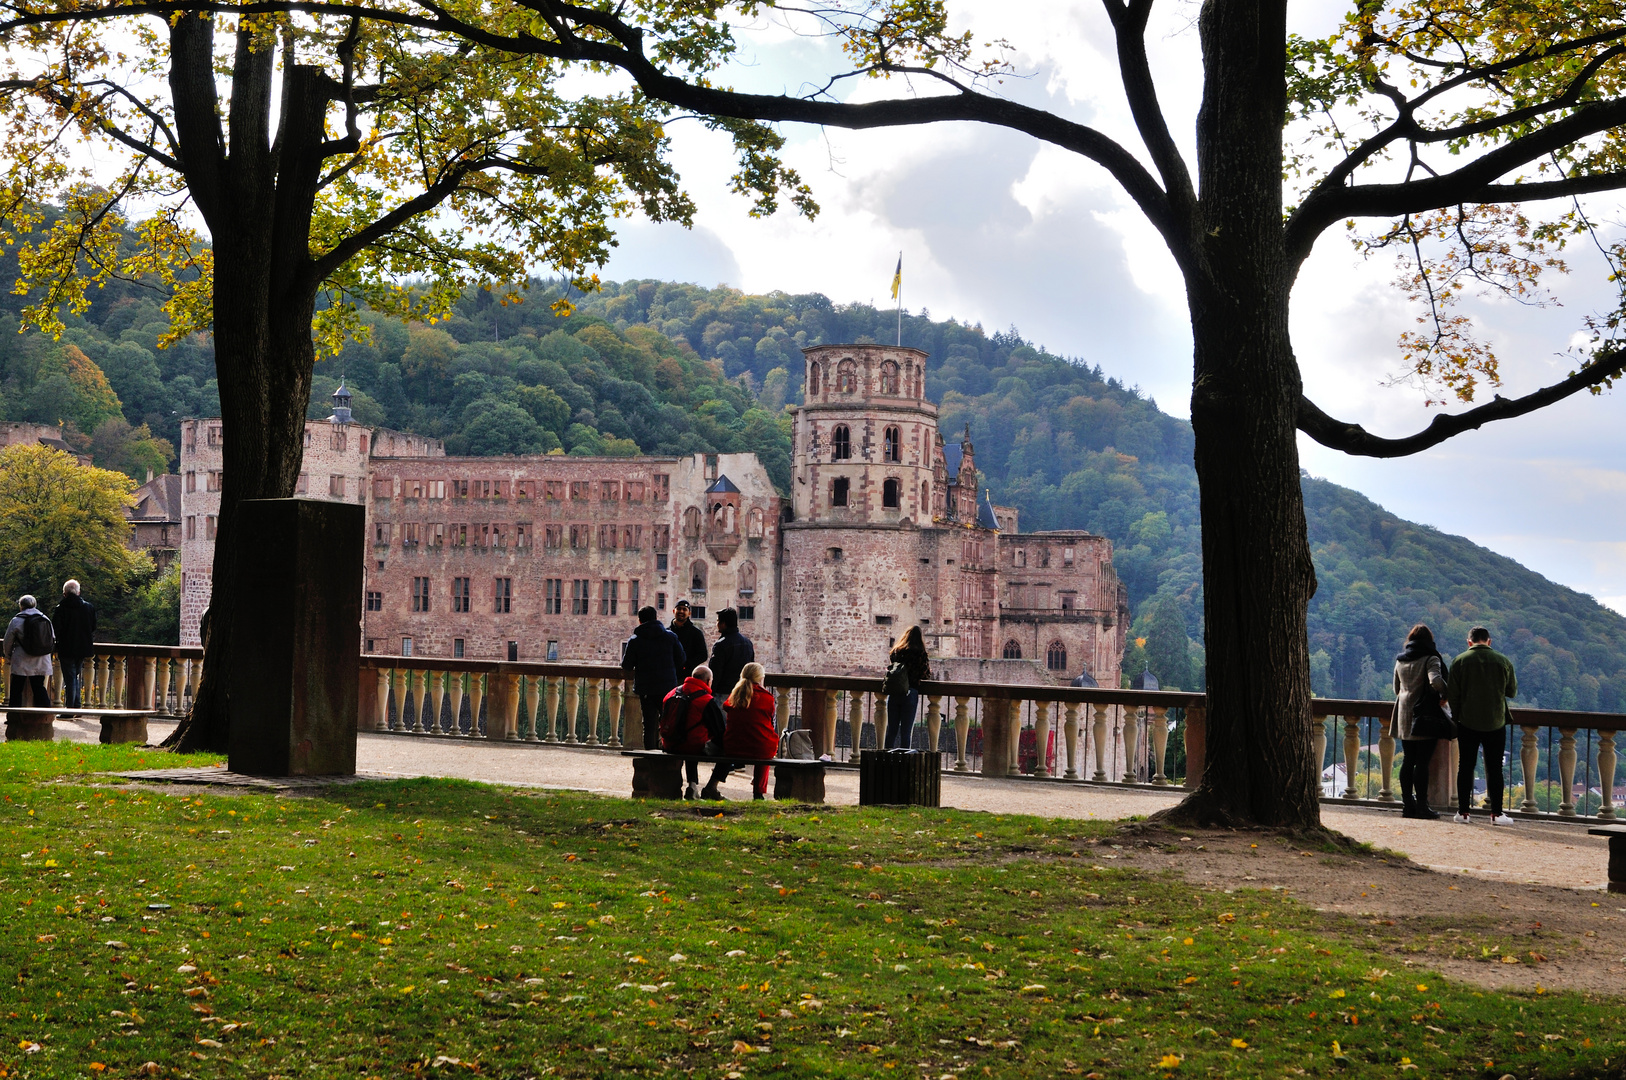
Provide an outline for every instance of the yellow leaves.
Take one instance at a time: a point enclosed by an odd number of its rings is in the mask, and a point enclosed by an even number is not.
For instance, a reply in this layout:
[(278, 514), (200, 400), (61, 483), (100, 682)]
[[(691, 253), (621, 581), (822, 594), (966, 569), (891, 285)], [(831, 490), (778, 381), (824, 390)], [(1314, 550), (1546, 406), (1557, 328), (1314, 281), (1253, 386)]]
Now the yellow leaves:
[(1236, 919), (1235, 913), (1225, 912), (1217, 915), (1217, 921), (1221, 923), (1234, 923)]
[(1173, 1053), (1166, 1053), (1158, 1060), (1158, 1067), (1167, 1070), (1172, 1070), (1177, 1068), (1181, 1065), (1183, 1058)]

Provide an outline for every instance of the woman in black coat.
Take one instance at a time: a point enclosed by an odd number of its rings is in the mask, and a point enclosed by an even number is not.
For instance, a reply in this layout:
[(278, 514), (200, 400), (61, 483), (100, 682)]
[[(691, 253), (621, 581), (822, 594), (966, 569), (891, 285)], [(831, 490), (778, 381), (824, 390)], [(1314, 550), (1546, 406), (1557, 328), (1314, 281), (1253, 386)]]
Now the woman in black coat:
[(910, 627), (901, 640), (889, 653), (889, 665), (902, 664), (908, 679), (908, 689), (902, 693), (887, 693), (887, 723), (885, 745), (887, 749), (910, 747), (919, 698), (919, 685), (930, 678), (929, 659), (920, 629), (917, 625)]

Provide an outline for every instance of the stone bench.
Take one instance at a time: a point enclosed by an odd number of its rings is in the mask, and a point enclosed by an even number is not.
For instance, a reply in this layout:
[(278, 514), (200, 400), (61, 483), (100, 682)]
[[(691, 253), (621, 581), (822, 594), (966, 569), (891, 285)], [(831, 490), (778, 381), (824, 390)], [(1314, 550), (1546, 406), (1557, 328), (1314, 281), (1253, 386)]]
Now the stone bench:
[(54, 737), (53, 723), (57, 718), (96, 717), (101, 721), (100, 742), (104, 744), (117, 743), (145, 743), (149, 740), (147, 722), (153, 711), (128, 709), (8, 707), (3, 709), (6, 716), (5, 741), (51, 741)]
[(773, 770), (775, 799), (819, 803), (825, 802), (825, 761), (802, 759), (757, 759), (701, 754), (675, 754), (657, 750), (622, 751), (622, 756), (631, 757), (633, 765), (632, 798), (681, 799), (684, 787), (683, 766), (685, 762), (716, 764), (723, 763), (739, 767), (770, 766)]
[(1626, 825), (1613, 824), (1588, 827), (1588, 834), (1608, 837), (1609, 854), (1607, 874), (1608, 881), (1607, 891), (1613, 893), (1626, 893)]

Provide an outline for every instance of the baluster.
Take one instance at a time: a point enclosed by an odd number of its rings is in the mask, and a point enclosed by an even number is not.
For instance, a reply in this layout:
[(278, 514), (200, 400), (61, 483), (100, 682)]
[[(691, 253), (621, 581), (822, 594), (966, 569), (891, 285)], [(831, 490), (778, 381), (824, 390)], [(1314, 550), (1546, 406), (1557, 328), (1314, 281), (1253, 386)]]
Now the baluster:
[(100, 686), (104, 677), (105, 665), (105, 658), (98, 655), (90, 658), (91, 676), (89, 680), (83, 684), (81, 693), (82, 699), (89, 707), (96, 708), (104, 707), (100, 697)]
[(1359, 717), (1345, 717), (1344, 747), (1346, 772), (1346, 787), (1344, 798), (1355, 799), (1362, 798), (1357, 786), (1357, 761), (1359, 754)]
[(965, 697), (954, 697), (955, 706), (954, 723), (956, 743), (956, 761), (954, 767), (955, 772), (964, 773), (969, 771), (966, 755), (969, 731), (968, 705), (970, 699)]
[(1006, 710), (1006, 776), (1022, 776), (1020, 757), (1020, 742), (1022, 731), (1022, 699), (1013, 699), (1002, 703)]
[(198, 689), (201, 679), (203, 663), (203, 659), (199, 658), (194, 660), (189, 660), (187, 673), (188, 683), (188, 714), (195, 706)]
[(1064, 706), (1064, 738), (1067, 764), (1063, 779), (1074, 780), (1079, 779), (1078, 760), (1078, 743), (1079, 735), (1078, 702), (1067, 702)]
[(926, 721), (929, 749), (933, 753), (939, 753), (939, 738), (941, 726), (941, 695), (929, 695), (928, 700), (927, 717)]
[(1167, 706), (1153, 706), (1150, 710), (1150, 733), (1155, 766), (1151, 781), (1154, 785), (1167, 786), (1168, 778), (1165, 772), (1165, 767), (1168, 735)]
[(395, 705), (395, 720), (390, 730), (408, 730), (406, 722), (406, 681), (405, 670), (398, 668), (390, 668), (389, 673), (389, 680), (391, 691)]
[(1093, 707), (1094, 716), (1093, 733), (1095, 768), (1092, 779), (1099, 782), (1105, 782), (1107, 778), (1105, 755), (1105, 746), (1108, 736), (1107, 703), (1096, 703)]
[(1320, 798), (1324, 790), (1321, 779), (1324, 766), (1327, 740), (1326, 717), (1318, 718), (1312, 717), (1311, 737), (1316, 773), (1317, 797)]
[(155, 663), (155, 671), (154, 678), (155, 696), (154, 709), (157, 714), (170, 715), (168, 700), (171, 661), (170, 657), (157, 657)]
[(452, 681), (457, 680), (459, 695), (461, 691), (461, 674), (444, 671), (423, 671), (424, 686), (433, 704), (426, 710), (420, 700), (420, 719), (427, 710), (429, 718), (423, 725), (424, 732), (439, 734), (455, 734), (459, 720), (457, 708), (454, 704), (452, 721), (449, 727), (442, 721), (443, 704), (451, 690)]
[(588, 678), (587, 683), (587, 705), (588, 725), (585, 745), (594, 746), (600, 745), (598, 734), (600, 704), (602, 680), (598, 678)]
[(838, 708), (837, 694), (833, 692), (825, 692), (823, 696), (825, 717), (824, 721), (823, 746), (819, 748), (822, 756), (834, 757)]
[[(450, 718), (449, 727), (443, 728), (442, 733), (456, 736), (461, 734), (461, 709), (465, 693), (464, 679), (462, 672), (445, 672), (443, 676), (450, 699)], [(438, 723), (440, 713), (439, 700), (436, 702), (436, 716)]]
[(1559, 729), (1561, 734), (1559, 761), (1563, 794), (1558, 813), (1560, 817), (1575, 817), (1574, 788), (1574, 778), (1577, 761), (1574, 738), (1576, 729)]
[(605, 691), (607, 696), (610, 727), (608, 744), (609, 748), (620, 748), (623, 744), (621, 733), (621, 722), (623, 703), (623, 680), (617, 679), (606, 680)]
[(576, 732), (581, 678), (566, 676), (564, 680), (564, 689), (565, 737), (563, 741), (568, 745), (574, 745), (578, 742)]
[(1036, 763), (1034, 774), (1035, 778), (1048, 778), (1052, 775), (1048, 765), (1048, 750), (1050, 738), (1050, 703), (1045, 701), (1036, 701), (1034, 705), (1035, 722)]
[(525, 741), (534, 743), (541, 741), (539, 729), (543, 721), (540, 702), (540, 679), (534, 675), (526, 675), (525, 680), (525, 707), (529, 720)]
[(405, 669), (405, 687), (401, 707), (401, 713), (404, 727), (406, 700), (410, 697), (413, 707), (413, 720), (410, 727), (404, 728), (414, 733), (422, 733), (428, 730), (425, 725), (430, 674), (426, 669)]
[(471, 716), (468, 737), (473, 738), (484, 734), (481, 725), (481, 710), (487, 688), (487, 676), (477, 672), (472, 672), (468, 675)]
[[(848, 691), (849, 712), (848, 719), (852, 742), (850, 752), (855, 758), (862, 746), (862, 731), (864, 723), (863, 712), (863, 699), (865, 695), (861, 692), (855, 691)], [(875, 746), (880, 747), (878, 739)]]
[(157, 658), (149, 656), (142, 661), (145, 679), (143, 700), (137, 705), (140, 708), (156, 712), (155, 696), (156, 686)]
[(1600, 782), (1601, 804), (1596, 816), (1601, 820), (1614, 820), (1616, 816), (1613, 806), (1613, 787), (1617, 759), (1614, 744), (1615, 731), (1609, 730), (1600, 730), (1597, 760)]
[(1130, 707), (1124, 711), (1123, 734), (1123, 744), (1125, 757), (1123, 783), (1134, 784), (1139, 782), (1137, 752), (1139, 741), (1139, 730), (1140, 718), (1143, 711), (1141, 707)]
[(776, 702), (775, 721), (776, 732), (782, 735), (787, 728), (790, 709), (790, 701), (792, 692), (792, 688), (782, 688), (777, 696)]
[(1538, 727), (1534, 726), (1522, 726), (1521, 761), (1524, 783), (1525, 797), (1520, 807), (1522, 811), (1533, 813), (1539, 809), (1535, 797), (1535, 786), (1539, 752), (1537, 742)]
[(388, 731), (388, 705), (389, 683), (388, 673), (386, 669), (380, 668), (377, 672), (377, 680), (376, 705), (373, 730), (378, 731)]
[(1393, 734), (1393, 719), (1383, 727), (1379, 742), (1379, 752), (1381, 773), (1380, 786), (1377, 799), (1383, 802), (1395, 802), (1391, 786), (1395, 748), (1395, 740)]
[(554, 743), (558, 741), (556, 728), (557, 723), (560, 682), (558, 677), (545, 677), (543, 690), (545, 719), (545, 734), (543, 741), (547, 743)]
[(126, 694), (128, 687), (128, 659), (125, 655), (114, 656), (113, 677), (113, 684), (111, 698), (108, 708), (124, 708), (126, 704)]

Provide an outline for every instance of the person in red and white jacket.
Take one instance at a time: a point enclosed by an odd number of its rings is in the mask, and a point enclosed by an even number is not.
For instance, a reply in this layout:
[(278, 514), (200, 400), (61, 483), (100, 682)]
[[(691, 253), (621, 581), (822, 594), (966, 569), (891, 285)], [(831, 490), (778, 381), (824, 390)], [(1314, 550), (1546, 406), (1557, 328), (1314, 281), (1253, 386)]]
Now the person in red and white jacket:
[[(721, 741), (724, 728), (724, 716), (711, 688), (712, 671), (702, 663), (663, 699), (660, 723), (660, 740), (662, 749), (671, 754), (707, 754), (709, 745)], [(686, 799), (696, 799), (700, 796), (697, 762), (684, 762), (687, 775)]]
[[(771, 759), (777, 755), (778, 735), (775, 724), (775, 697), (763, 684), (765, 675), (763, 665), (753, 662), (745, 665), (739, 681), (730, 693), (724, 708), (726, 723), (722, 741), (722, 756), (743, 759)], [(726, 761), (717, 764), (710, 780), (701, 793), (703, 799), (724, 800), (717, 786), (726, 780), (733, 767)], [(770, 766), (757, 764), (754, 768), (753, 795), (754, 800), (765, 800)]]

